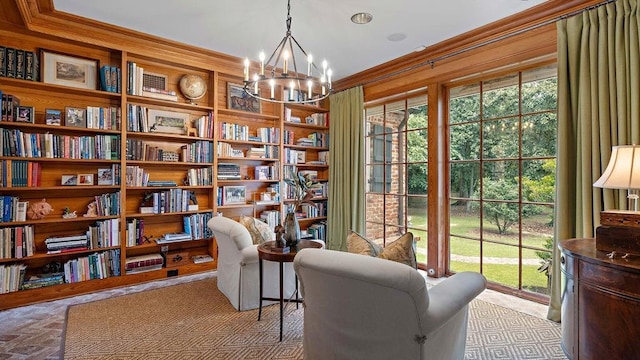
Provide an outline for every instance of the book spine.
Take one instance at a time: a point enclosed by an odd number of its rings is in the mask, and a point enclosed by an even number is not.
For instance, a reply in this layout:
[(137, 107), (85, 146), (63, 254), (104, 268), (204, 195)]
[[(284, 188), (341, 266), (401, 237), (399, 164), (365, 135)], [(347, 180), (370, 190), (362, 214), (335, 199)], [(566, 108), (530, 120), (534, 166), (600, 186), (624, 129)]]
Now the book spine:
[(16, 49), (15, 55), (16, 57), (16, 63), (15, 78), (18, 79), (24, 79), (25, 77), (25, 52), (24, 50)]
[(6, 47), (2, 46), (0, 46), (0, 77), (5, 77), (6, 75)]
[(7, 47), (6, 50), (5, 57), (6, 65), (6, 69), (5, 76), (11, 78), (15, 78), (16, 72), (16, 49)]

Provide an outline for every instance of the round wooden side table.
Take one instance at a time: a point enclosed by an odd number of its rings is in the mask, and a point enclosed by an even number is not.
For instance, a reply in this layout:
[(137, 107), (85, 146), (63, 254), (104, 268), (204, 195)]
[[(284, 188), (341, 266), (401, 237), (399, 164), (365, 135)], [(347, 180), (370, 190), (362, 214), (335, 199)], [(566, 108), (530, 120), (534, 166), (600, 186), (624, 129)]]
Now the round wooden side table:
[[(258, 246), (259, 266), (260, 288), (260, 302), (258, 320), (261, 320), (262, 306), (263, 300), (274, 301), (279, 301), (280, 307), (280, 341), (282, 341), (283, 329), (282, 330), (283, 318), (284, 293), (283, 288), (283, 270), (285, 262), (293, 262), (297, 252), (305, 248), (314, 248), (318, 249), (322, 248), (322, 244), (316, 241), (304, 240), (300, 240), (297, 246), (290, 247), (289, 252), (278, 251), (275, 245), (275, 241), (264, 242)], [(280, 298), (275, 298), (263, 297), (263, 260), (273, 261), (279, 263), (279, 290)], [(298, 281), (296, 275), (295, 280), (295, 299), (287, 299), (286, 302), (294, 302), (297, 304), (301, 302), (298, 296)]]

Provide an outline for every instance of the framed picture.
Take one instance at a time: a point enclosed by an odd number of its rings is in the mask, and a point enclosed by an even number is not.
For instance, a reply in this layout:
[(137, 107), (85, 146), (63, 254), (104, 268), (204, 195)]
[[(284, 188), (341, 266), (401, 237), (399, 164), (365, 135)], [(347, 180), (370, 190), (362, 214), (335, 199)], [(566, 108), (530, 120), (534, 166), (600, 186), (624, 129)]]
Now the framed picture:
[(73, 186), (77, 185), (77, 181), (78, 177), (77, 174), (74, 174), (70, 175), (62, 175), (61, 180), (61, 185), (66, 186)]
[(45, 123), (48, 125), (61, 126), (62, 111), (57, 109), (45, 109)]
[(187, 126), (189, 122), (189, 114), (187, 113), (172, 112), (153, 109), (148, 109), (148, 119), (150, 132), (155, 132), (177, 134), (187, 134)]
[(65, 107), (65, 126), (85, 128), (87, 127), (86, 113), (86, 109), (69, 107)]
[(94, 183), (94, 175), (92, 174), (78, 174), (77, 177), (77, 185), (93, 185)]
[(97, 87), (98, 61), (94, 60), (86, 59), (64, 55), (42, 50), (41, 55), (41, 61), (43, 82), (53, 84), (79, 88), (95, 90)]
[(223, 186), (223, 205), (238, 204), (246, 204), (246, 186)]
[(306, 162), (306, 151), (302, 150), (297, 150), (296, 153), (297, 159), (297, 163), (302, 164)]
[(113, 182), (113, 173), (111, 168), (99, 168), (97, 174), (97, 184), (100, 185), (114, 185)]
[(16, 121), (19, 122), (23, 122), (34, 123), (34, 108), (29, 106), (19, 106)]
[(228, 83), (227, 86), (228, 109), (244, 111), (248, 112), (261, 113), (261, 103), (256, 99), (246, 94), (242, 85)]

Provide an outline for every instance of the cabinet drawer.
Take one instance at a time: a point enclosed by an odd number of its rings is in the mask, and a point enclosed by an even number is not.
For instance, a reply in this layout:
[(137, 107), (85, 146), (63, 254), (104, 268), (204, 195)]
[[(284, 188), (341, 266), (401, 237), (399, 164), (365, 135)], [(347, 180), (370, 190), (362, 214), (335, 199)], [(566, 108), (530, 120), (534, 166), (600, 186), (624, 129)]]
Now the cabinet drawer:
[(166, 268), (171, 268), (188, 264), (190, 263), (189, 252), (185, 251), (176, 251), (172, 252), (168, 252), (165, 257), (166, 258), (165, 263), (166, 261)]
[(620, 271), (609, 267), (596, 265), (588, 262), (580, 261), (579, 277), (579, 281), (583, 282), (587, 282), (593, 285), (605, 288), (615, 292), (619, 292), (633, 297), (640, 298), (640, 276), (639, 274)]

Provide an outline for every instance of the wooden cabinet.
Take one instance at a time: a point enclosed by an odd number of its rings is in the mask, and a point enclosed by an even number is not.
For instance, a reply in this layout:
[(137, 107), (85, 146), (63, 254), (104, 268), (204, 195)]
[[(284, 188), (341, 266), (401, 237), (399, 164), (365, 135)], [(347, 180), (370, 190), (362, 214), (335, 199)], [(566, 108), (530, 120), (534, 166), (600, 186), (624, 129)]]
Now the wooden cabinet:
[(562, 348), (570, 359), (640, 359), (640, 350), (635, 339), (636, 334), (640, 331), (640, 258), (623, 259), (619, 257), (610, 260), (603, 251), (595, 251), (595, 239), (569, 239), (561, 242), (559, 246), (562, 252), (561, 262), (563, 291), (562, 292)]
[[(121, 69), (121, 92), (102, 91), (100, 84), (87, 88), (0, 77), (0, 92), (19, 98), (21, 106), (32, 107), (34, 115), (32, 122), (0, 121), (1, 145), (0, 161), (3, 185), (0, 194), (4, 203), (12, 202), (2, 210), (4, 215), (18, 203), (33, 205), (44, 200), (53, 209), (42, 218), (18, 218), (13, 214), (0, 220), (0, 276), (6, 283), (21, 284), (12, 278), (37, 276), (52, 281), (41, 287), (7, 289), (0, 296), (0, 310), (40, 301), (53, 299), (111, 287), (215, 269), (217, 264), (215, 243), (206, 225), (214, 210), (215, 194), (212, 184), (214, 157), (213, 149), (214, 71), (113, 49), (48, 37), (23, 31), (0, 30), (4, 46), (18, 48), (38, 54), (41, 50), (96, 61), (95, 75), (99, 77), (99, 69), (105, 66)], [(176, 94), (168, 99), (128, 94), (129, 62), (135, 62), (150, 73), (163, 76), (163, 89)], [(143, 272), (128, 273), (127, 259), (140, 256), (163, 255), (175, 253), (185, 254), (180, 262)], [(178, 82), (186, 74), (195, 74), (206, 80), (210, 92), (195, 105), (180, 94)], [(158, 242), (166, 233), (185, 233), (187, 225), (194, 239), (178, 242)], [(76, 238), (87, 246), (53, 248), (51, 243), (64, 238)], [(57, 284), (44, 270), (64, 272), (64, 283)], [(189, 257), (206, 254), (213, 256), (215, 261), (195, 263)], [(84, 116), (81, 126), (71, 123), (71, 114), (76, 111)], [(47, 120), (54, 109), (60, 112), (60, 120), (57, 124)], [(143, 123), (160, 125), (150, 130), (133, 127)], [(62, 216), (66, 213), (76, 213), (76, 217)], [(198, 128), (198, 121), (206, 121), (205, 125)], [(55, 64), (43, 63), (39, 66), (49, 67)]]
[[(120, 92), (102, 91), (100, 86), (83, 88), (0, 76), (0, 92), (18, 97), (21, 105), (33, 108), (33, 122), (0, 121), (1, 141), (0, 164), (9, 169), (15, 164), (24, 164), (25, 176), (33, 184), (5, 184), (0, 190), (0, 197), (31, 204), (44, 200), (54, 209), (42, 219), (0, 219), (0, 271), (15, 267), (14, 277), (22, 272), (26, 278), (72, 262), (90, 264), (77, 279), (60, 284), (0, 293), (0, 310), (122, 285), (215, 269), (217, 265), (217, 247), (205, 224), (215, 213), (238, 219), (242, 214), (270, 220), (272, 227), (283, 218), (287, 201), (283, 178), (299, 171), (314, 171), (322, 187), (315, 199), (321, 210), (300, 220), (303, 229), (316, 229), (318, 221), (326, 221), (328, 163), (320, 161), (328, 152), (328, 123), (317, 123), (306, 118), (328, 119), (327, 103), (316, 106), (265, 102), (249, 105), (241, 102), (241, 62), (219, 54), (210, 63), (208, 57), (185, 45), (163, 45), (152, 51), (141, 46), (137, 51), (135, 32), (127, 44), (77, 37), (71, 40), (0, 24), (0, 46), (23, 49), (37, 54), (42, 50), (94, 62), (99, 83), (99, 70), (104, 66), (120, 69)], [(83, 249), (52, 251), (47, 245), (47, 238), (82, 236), (88, 232), (99, 234), (100, 238)], [(208, 90), (204, 97), (191, 101), (180, 93), (179, 80), (187, 74), (203, 78)], [(70, 108), (97, 111), (98, 126), (73, 126), (64, 119)], [(144, 272), (130, 271), (126, 259), (156, 256), (153, 262), (165, 262)], [(165, 234), (184, 232), (188, 223), (194, 239), (177, 242), (162, 241)], [(132, 82), (156, 83), (165, 92), (153, 94), (142, 88), (129, 92)], [(65, 141), (89, 146), (86, 153), (64, 153)], [(35, 146), (45, 142), (44, 138), (53, 139), (50, 146), (62, 154), (39, 153)], [(323, 140), (312, 144), (284, 143), (285, 131), (295, 140), (305, 138)], [(305, 154), (297, 163), (291, 163), (284, 157), (291, 149)], [(27, 152), (14, 152), (17, 138), (34, 147)], [(47, 120), (51, 110), (60, 110), (61, 120), (57, 125)], [(195, 263), (190, 257), (210, 254), (215, 261)], [(17, 253), (16, 228), (20, 228), (20, 239), (28, 239)], [(286, 115), (301, 118), (300, 124), (286, 121)], [(230, 163), (234, 175), (225, 177), (226, 172)], [(96, 216), (83, 216), (92, 213), (94, 205), (98, 205)], [(285, 89), (277, 89), (277, 98), (282, 98)], [(62, 217), (65, 212), (75, 213), (77, 217)]]
[[(329, 113), (326, 107), (310, 105), (294, 104), (284, 104), (283, 135), (283, 170), (284, 178), (291, 178), (298, 174), (306, 174), (315, 181), (313, 188), (315, 206), (303, 205), (300, 209), (296, 209), (301, 228), (308, 237), (326, 240), (327, 201), (329, 182)], [(290, 206), (294, 203), (292, 190), (284, 183), (283, 191), (285, 206)]]

